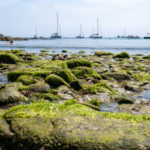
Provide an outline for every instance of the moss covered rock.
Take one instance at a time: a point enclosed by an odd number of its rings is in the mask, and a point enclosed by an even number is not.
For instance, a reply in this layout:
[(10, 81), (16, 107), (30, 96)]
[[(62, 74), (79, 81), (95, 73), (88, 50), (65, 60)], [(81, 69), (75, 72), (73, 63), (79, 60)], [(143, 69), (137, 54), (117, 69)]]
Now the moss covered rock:
[(16, 87), (6, 87), (5, 89), (1, 90), (0, 95), (0, 104), (3, 105), (7, 104), (16, 103), (24, 101), (28, 100), (27, 99), (27, 98), (20, 94), (17, 89)]
[(28, 85), (36, 83), (36, 79), (34, 77), (27, 75), (23, 75), (19, 77), (18, 77), (17, 81), (21, 82), (25, 85)]
[(105, 77), (112, 78), (113, 78), (118, 81), (129, 80), (133, 79), (132, 78), (132, 76), (124, 73), (109, 73), (105, 74)]
[(79, 78), (83, 79), (81, 78), (85, 79), (89, 77), (92, 77), (99, 80), (101, 79), (101, 77), (93, 68), (85, 67), (77, 67), (73, 69), (72, 72), (77, 78)]
[(129, 53), (125, 52), (121, 52), (121, 53), (115, 55), (113, 58), (122, 58), (123, 59), (124, 58), (129, 59), (130, 57)]
[(48, 76), (45, 81), (47, 82), (45, 83), (47, 83), (52, 87), (56, 88), (62, 85), (67, 85), (67, 84), (64, 79), (56, 75), (52, 74)]
[(76, 78), (69, 69), (60, 69), (53, 72), (53, 73), (61, 77), (62, 78), (68, 83), (72, 82), (76, 80)]
[(47, 92), (50, 88), (51, 87), (47, 84), (43, 82), (37, 82), (39, 83), (31, 84), (28, 89), (34, 92), (43, 93)]
[(16, 64), (19, 60), (19, 56), (18, 58), (16, 55), (9, 53), (1, 52), (0, 55), (0, 63), (12, 64)]
[(31, 150), (36, 150), (41, 148), (48, 149), (55, 149), (68, 150), (72, 149), (81, 150), (81, 149), (88, 150), (98, 149), (107, 150), (108, 148), (112, 150), (121, 149), (149, 149), (150, 147), (149, 143), (150, 135), (150, 117), (145, 115), (138, 116), (125, 113), (110, 113), (100, 112), (90, 108), (90, 107), (76, 103), (75, 101), (68, 101), (64, 104), (44, 103), (33, 104), (22, 106), (18, 106), (8, 110), (3, 116), (7, 122), (9, 120), (11, 130), (13, 131), (14, 136), (10, 141), (12, 150), (17, 149)]
[(101, 51), (96, 51), (94, 55), (96, 56), (100, 56), (98, 57), (103, 56), (111, 56), (112, 55), (113, 57), (114, 54), (109, 52)]
[(66, 62), (68, 66), (68, 68), (74, 68), (79, 66), (83, 66), (90, 67), (92, 66), (92, 64), (89, 60), (83, 59), (71, 59), (73, 60), (69, 60)]
[(36, 69), (38, 68), (33, 68), (33, 71), (32, 69), (20, 70), (12, 71), (8, 73), (8, 80), (11, 81), (17, 81), (18, 77), (22, 76), (23, 75), (33, 76), (38, 77), (46, 78), (52, 71), (40, 70), (38, 69), (40, 68)]

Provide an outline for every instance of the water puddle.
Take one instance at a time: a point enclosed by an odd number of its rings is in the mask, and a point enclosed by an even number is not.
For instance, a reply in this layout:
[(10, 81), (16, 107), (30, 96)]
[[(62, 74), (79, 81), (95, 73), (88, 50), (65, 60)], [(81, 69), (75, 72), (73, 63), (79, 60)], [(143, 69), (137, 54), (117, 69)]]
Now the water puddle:
[(118, 103), (103, 103), (105, 104), (101, 104), (100, 108), (102, 112), (120, 112), (120, 110), (118, 108)]
[(8, 80), (6, 75), (5, 77), (4, 75), (0, 73), (0, 84), (8, 84)]
[(137, 99), (141, 99), (142, 98), (143, 99), (150, 100), (150, 88), (149, 90), (145, 90), (142, 94), (137, 97)]

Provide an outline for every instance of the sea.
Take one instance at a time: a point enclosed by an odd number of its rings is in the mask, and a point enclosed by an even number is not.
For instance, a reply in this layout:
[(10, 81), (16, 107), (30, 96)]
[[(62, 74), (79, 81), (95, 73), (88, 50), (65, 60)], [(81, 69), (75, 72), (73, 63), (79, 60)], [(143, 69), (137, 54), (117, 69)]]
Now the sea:
[(142, 54), (146, 55), (150, 54), (150, 38), (149, 40), (143, 39), (123, 39), (111, 38), (97, 39), (83, 38), (85, 39), (69, 38), (63, 38), (59, 39), (39, 39), (35, 40), (19, 41), (14, 41), (14, 43), (13, 45), (9, 45), (8, 42), (0, 41), (0, 50), (4, 50), (21, 49), (31, 53), (40, 53), (40, 50), (49, 50), (49, 54), (50, 53), (56, 54), (61, 53), (62, 50), (68, 50), (68, 54), (75, 54), (81, 52), (79, 51), (84, 51), (85, 53), (86, 54), (91, 55), (95, 53), (95, 51), (102, 50), (109, 52), (118, 53), (125, 51), (131, 54), (132, 55), (138, 54)]

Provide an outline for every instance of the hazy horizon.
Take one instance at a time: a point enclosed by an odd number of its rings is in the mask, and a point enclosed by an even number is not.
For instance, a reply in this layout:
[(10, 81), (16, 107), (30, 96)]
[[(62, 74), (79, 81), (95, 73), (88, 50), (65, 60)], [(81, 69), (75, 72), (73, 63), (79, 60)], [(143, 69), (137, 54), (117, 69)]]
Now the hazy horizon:
[(81, 23), (85, 36), (89, 36), (92, 33), (93, 27), (96, 32), (96, 21), (97, 17), (99, 18), (102, 32), (104, 37), (111, 37), (119, 35), (123, 35), (124, 28), (126, 28), (126, 35), (134, 35), (145, 36), (146, 32), (150, 32), (150, 22), (149, 18), (150, 10), (150, 1), (146, 0), (85, 0), (77, 0), (79, 1), (71, 0), (69, 2), (66, 0), (54, 0), (56, 1), (48, 0), (0, 0), (0, 17), (1, 21), (0, 26), (0, 33), (5, 35), (16, 36), (33, 36), (35, 33), (35, 27), (38, 26), (38, 36), (49, 36), (56, 31), (56, 12), (59, 11), (60, 24), (62, 32), (62, 36), (67, 37), (71, 37), (79, 35), (79, 26)]

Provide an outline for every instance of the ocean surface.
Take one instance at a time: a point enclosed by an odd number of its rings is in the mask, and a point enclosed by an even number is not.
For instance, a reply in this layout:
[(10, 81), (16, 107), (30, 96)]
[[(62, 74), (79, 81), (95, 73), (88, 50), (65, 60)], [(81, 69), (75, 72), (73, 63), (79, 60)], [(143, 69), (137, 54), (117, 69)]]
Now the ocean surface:
[(126, 51), (130, 53), (131, 55), (138, 54), (146, 54), (144, 55), (150, 54), (150, 40), (140, 39), (95, 39), (91, 39), (87, 38), (83, 39), (69, 38), (63, 38), (61, 39), (57, 39), (41, 40), (37, 40), (19, 41), (15, 41), (13, 45), (8, 45), (8, 42), (4, 42), (0, 41), (0, 48), (1, 50), (8, 49), (6, 50), (17, 49), (22, 49), (26, 51), (27, 52), (36, 53), (40, 53), (40, 50), (46, 50), (46, 49), (50, 50), (50, 53), (59, 53), (64, 49), (68, 50), (69, 55), (70, 54), (73, 53), (77, 53), (82, 50), (84, 50), (86, 54), (92, 54), (96, 51), (100, 50), (104, 50), (109, 52), (118, 53), (122, 51)]

